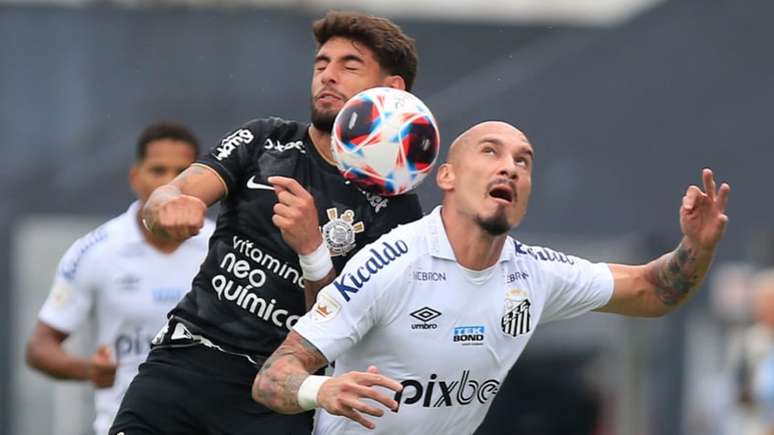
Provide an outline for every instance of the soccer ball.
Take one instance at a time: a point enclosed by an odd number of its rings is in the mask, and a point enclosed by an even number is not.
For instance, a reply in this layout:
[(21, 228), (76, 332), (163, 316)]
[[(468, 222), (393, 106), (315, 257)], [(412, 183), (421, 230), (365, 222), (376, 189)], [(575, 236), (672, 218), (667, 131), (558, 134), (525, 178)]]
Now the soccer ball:
[(393, 196), (405, 193), (416, 187), (433, 168), (439, 151), (440, 139), (435, 120), (430, 111), (420, 99), (405, 91), (387, 87), (377, 87), (360, 92), (347, 101), (335, 119), (332, 134), (332, 152), (339, 170), (344, 177), (365, 190), (384, 196)]

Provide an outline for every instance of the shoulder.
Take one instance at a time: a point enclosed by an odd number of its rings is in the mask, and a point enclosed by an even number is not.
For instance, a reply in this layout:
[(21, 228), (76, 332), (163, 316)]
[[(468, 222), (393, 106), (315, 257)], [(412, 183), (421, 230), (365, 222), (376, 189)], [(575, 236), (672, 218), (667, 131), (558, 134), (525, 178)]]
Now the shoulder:
[(357, 262), (375, 262), (382, 268), (388, 268), (394, 271), (397, 269), (404, 268), (414, 260), (428, 253), (427, 243), (423, 233), (426, 223), (421, 218), (420, 220), (405, 224), (401, 224), (382, 235), (373, 242), (363, 247), (353, 259)]
[(248, 130), (256, 136), (260, 137), (279, 136), (294, 135), (300, 132), (304, 132), (308, 126), (307, 124), (281, 118), (277, 117), (270, 117), (268, 118), (261, 118), (248, 121), (242, 128)]
[(124, 235), (124, 223), (123, 214), (108, 221), (76, 240), (69, 248), (61, 259), (58, 274), (69, 280), (74, 280), (81, 270), (85, 268), (89, 268), (90, 264), (103, 261), (111, 256), (110, 254), (116, 245)]
[(508, 242), (512, 244), (516, 259), (526, 261), (542, 267), (550, 267), (558, 265), (566, 265), (573, 266), (583, 259), (546, 247), (534, 245), (528, 245), (512, 238), (508, 236)]

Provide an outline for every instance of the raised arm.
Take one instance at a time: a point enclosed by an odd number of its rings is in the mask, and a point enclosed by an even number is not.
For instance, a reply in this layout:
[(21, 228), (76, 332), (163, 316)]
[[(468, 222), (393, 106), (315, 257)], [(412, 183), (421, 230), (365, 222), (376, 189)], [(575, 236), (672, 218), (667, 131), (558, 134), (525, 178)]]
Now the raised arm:
[(363, 417), (361, 413), (378, 417), (384, 414), (383, 410), (360, 400), (364, 398), (372, 399), (391, 409), (396, 409), (398, 402), (371, 387), (380, 386), (398, 392), (403, 386), (398, 382), (379, 374), (377, 369), (372, 366), (365, 372), (350, 372), (336, 377), (310, 376), (328, 362), (317, 348), (295, 331), (291, 331), (285, 341), (266, 361), (254, 380), (252, 388), (252, 396), (255, 401), (283, 414), (294, 414), (318, 407), (325, 408), (330, 414), (345, 416), (370, 429), (375, 427), (374, 423)]
[(184, 240), (197, 234), (203, 225), (207, 208), (212, 204), (223, 197), (227, 192), (225, 183), (214, 170), (204, 165), (195, 163), (180, 174), (173, 181), (154, 190), (143, 208), (142, 215), (144, 224), (153, 235), (164, 240)]
[(633, 316), (654, 317), (664, 315), (691, 298), (703, 280), (710, 265), (717, 245), (723, 235), (728, 218), (725, 212), (730, 186), (724, 182), (718, 190), (711, 170), (703, 169), (704, 190), (694, 185), (690, 186), (682, 200), (682, 205), (679, 212), (683, 237), (675, 250), (644, 265), (635, 266), (616, 264), (609, 264), (614, 280), (614, 291), (610, 302), (597, 311), (609, 312)]

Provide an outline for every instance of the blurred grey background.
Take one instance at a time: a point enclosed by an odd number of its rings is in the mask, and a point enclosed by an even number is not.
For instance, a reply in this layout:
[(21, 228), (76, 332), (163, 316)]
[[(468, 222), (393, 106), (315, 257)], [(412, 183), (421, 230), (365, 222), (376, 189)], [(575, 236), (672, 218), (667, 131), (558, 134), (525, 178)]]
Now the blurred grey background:
[[(414, 92), (434, 111), (445, 144), (476, 121), (503, 118), (529, 134), (537, 156), (529, 216), (513, 236), (594, 259), (639, 263), (671, 249), (679, 239), (677, 210), (687, 185), (700, 182), (700, 168), (713, 167), (719, 179), (732, 183), (728, 228), (712, 274), (726, 272), (724, 281), (711, 274), (704, 291), (681, 311), (661, 320), (631, 320), (596, 314), (546, 327), (538, 333), (500, 393), (480, 434), (547, 434), (632, 435), (725, 434), (720, 423), (733, 412), (722, 396), (723, 363), (727, 337), (749, 318), (730, 314), (735, 303), (721, 298), (734, 271), (774, 264), (774, 202), (766, 184), (774, 158), (774, 58), (772, 54), (774, 3), (769, 0), (614, 0), (426, 1), (242, 0), (0, 1), (0, 196), (0, 396), (0, 434), (88, 433), (91, 403), (88, 387), (52, 382), (24, 368), (22, 346), (46, 294), (56, 261), (70, 243), (103, 219), (122, 213), (132, 198), (126, 179), (137, 135), (147, 123), (170, 119), (190, 125), (209, 148), (226, 132), (252, 118), (270, 116), (307, 120), (313, 46), (309, 24), (330, 7), (359, 9), (389, 16), (417, 40), (421, 62)], [(441, 198), (432, 180), (418, 188), (426, 211)], [(89, 350), (86, 340), (72, 344)]]

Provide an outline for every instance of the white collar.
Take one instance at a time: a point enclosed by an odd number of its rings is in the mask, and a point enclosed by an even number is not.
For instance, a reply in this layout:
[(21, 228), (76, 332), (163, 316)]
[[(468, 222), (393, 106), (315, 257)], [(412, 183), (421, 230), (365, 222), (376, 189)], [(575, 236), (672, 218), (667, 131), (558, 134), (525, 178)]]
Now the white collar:
[[(433, 209), (431, 213), (427, 216), (427, 225), (426, 232), (429, 245), (429, 251), (432, 256), (438, 258), (453, 261), (457, 261), (450, 243), (442, 220), (441, 214), (442, 206), (439, 205)], [(498, 262), (507, 261), (514, 258), (515, 252), (513, 241), (509, 235), (505, 242), (499, 258)]]

